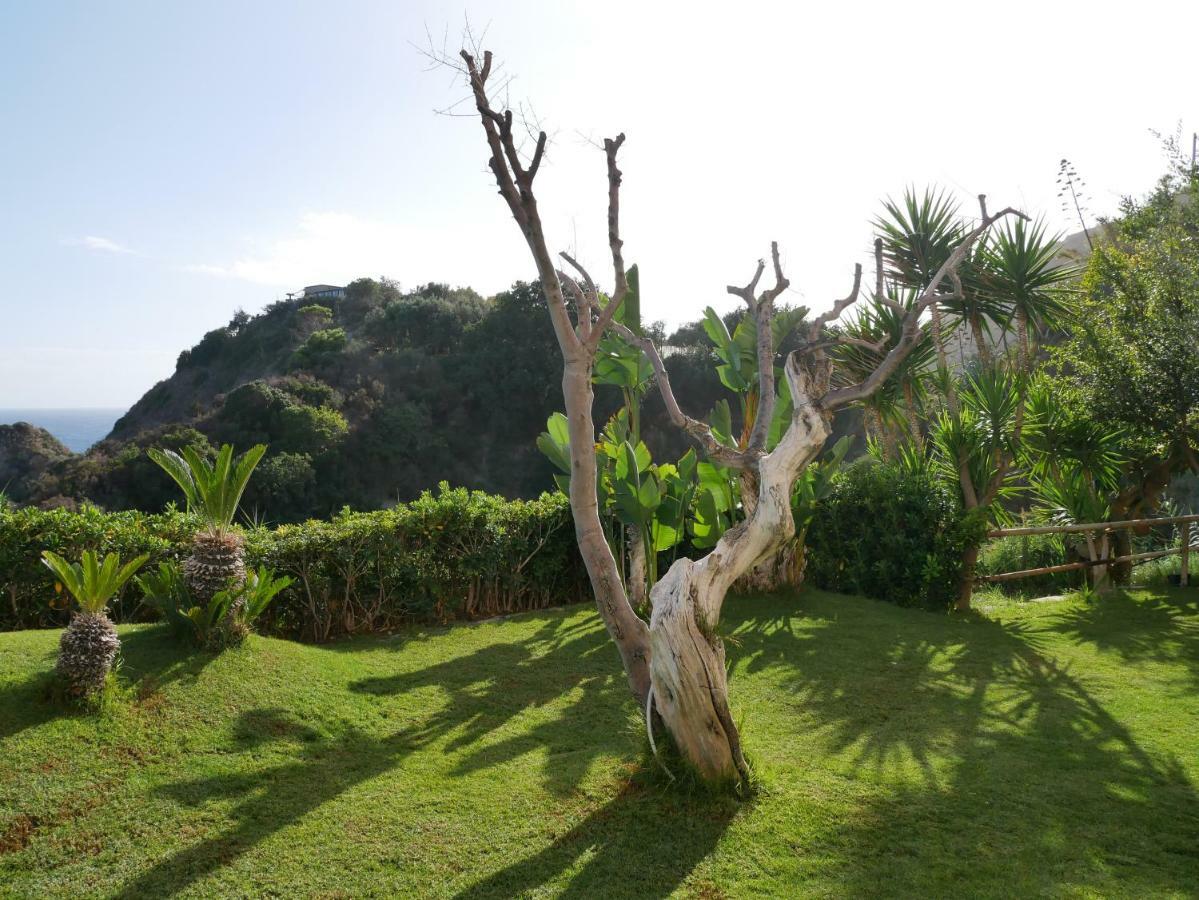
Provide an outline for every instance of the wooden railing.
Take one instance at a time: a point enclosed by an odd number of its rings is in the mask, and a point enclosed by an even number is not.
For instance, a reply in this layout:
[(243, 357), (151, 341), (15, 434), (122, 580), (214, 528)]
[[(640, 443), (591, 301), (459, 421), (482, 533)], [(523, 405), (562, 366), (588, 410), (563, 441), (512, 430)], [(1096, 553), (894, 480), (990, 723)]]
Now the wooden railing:
[[(1108, 566), (1120, 563), (1134, 563), (1181, 553), (1180, 584), (1184, 586), (1188, 584), (1190, 552), (1199, 549), (1199, 544), (1191, 545), (1191, 524), (1199, 521), (1199, 514), (1173, 517), (1057, 526), (1022, 527), (996, 530), (987, 533), (990, 538), (1057, 534), (1080, 533), (1086, 535), (1090, 559), (1055, 565), (978, 577), (979, 582), (999, 582), (1052, 573), (1094, 568), (1098, 569), (1094, 581), (1098, 586), (1105, 579)], [(1113, 557), (1108, 556), (1111, 533), (1122, 528), (1145, 528), (1161, 525), (1180, 525), (1181, 538), (1179, 546), (1163, 550)]]

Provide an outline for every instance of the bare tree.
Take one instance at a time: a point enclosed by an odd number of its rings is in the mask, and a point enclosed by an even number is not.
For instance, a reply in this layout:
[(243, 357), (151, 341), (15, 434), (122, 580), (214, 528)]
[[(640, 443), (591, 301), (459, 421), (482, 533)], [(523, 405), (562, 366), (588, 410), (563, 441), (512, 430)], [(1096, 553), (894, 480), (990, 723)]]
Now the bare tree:
[[(795, 478), (816, 458), (828, 437), (833, 411), (877, 391), (919, 341), (921, 313), (961, 294), (957, 270), (976, 240), (1011, 208), (986, 218), (960, 242), (924, 294), (905, 313), (902, 335), (861, 383), (831, 389), (832, 362), (826, 351), (841, 339), (830, 335), (828, 326), (858, 299), (862, 273), (857, 265), (851, 292), (808, 325), (803, 343), (785, 359), (784, 375), (794, 405), (789, 427), (770, 453), (766, 448), (776, 395), (771, 323), (777, 298), (788, 286), (776, 242), (771, 245), (772, 286), (758, 289), (768, 263), (760, 260), (748, 284), (727, 290), (742, 299), (757, 326), (760, 409), (748, 444), (743, 450), (721, 444), (708, 425), (685, 414), (674, 396), (665, 365), (651, 339), (633, 334), (613, 319), (628, 290), (619, 223), (621, 175), (617, 160), (625, 135), (603, 141), (608, 177), (608, 238), (613, 288), (606, 299), (584, 267), (564, 252), (556, 259), (548, 248), (533, 187), (546, 150), (546, 133), (539, 133), (530, 153), (522, 154), (515, 138), (512, 110), (494, 108), (487, 86), (494, 67), (491, 51), (460, 53), (490, 152), (489, 165), (500, 192), (525, 238), (537, 268), (564, 364), (562, 386), (569, 428), (571, 469), (569, 493), (578, 543), (602, 619), (619, 651), (633, 696), (644, 710), (652, 741), (655, 722), (663, 723), (684, 757), (704, 779), (745, 781), (749, 775), (728, 702), (724, 646), (716, 630), (729, 586), (790, 539), (795, 530), (790, 501)], [(599, 340), (610, 328), (641, 348), (651, 363), (668, 415), (714, 462), (745, 472), (756, 486), (756, 497), (744, 520), (727, 531), (705, 558), (677, 560), (651, 591), (652, 614), (648, 623), (638, 616), (628, 597), (602, 527), (597, 500), (592, 375)], [(943, 284), (954, 284), (953, 294), (938, 289)], [(573, 272), (559, 270), (559, 259)]]

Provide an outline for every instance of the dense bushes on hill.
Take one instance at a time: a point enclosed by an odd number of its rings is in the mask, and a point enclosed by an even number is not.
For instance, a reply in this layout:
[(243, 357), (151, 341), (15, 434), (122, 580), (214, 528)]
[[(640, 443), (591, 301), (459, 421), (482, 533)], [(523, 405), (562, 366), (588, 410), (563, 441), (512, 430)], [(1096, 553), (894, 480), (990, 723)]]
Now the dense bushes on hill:
[[(513, 501), (443, 485), (437, 494), (426, 493), (413, 502), (374, 512), (344, 512), (330, 520), (273, 528), (252, 528), (246, 535), (247, 564), (267, 567), (296, 581), (276, 599), (259, 626), (266, 632), (320, 641), (342, 634), (387, 629), (407, 620), (434, 621), (495, 615), (577, 601), (587, 596), (585, 574), (576, 550), (568, 505), (562, 495), (545, 495), (532, 501)], [(0, 630), (64, 625), (69, 618), (66, 599), (56, 592), (52, 575), (40, 562), (41, 551), (48, 549), (73, 558), (85, 549), (129, 555), (150, 554), (150, 562), (185, 555), (197, 524), (185, 514), (104, 513), (94, 508), (45, 510), (27, 508), (0, 508)], [(114, 621), (130, 620), (146, 614), (128, 586), (111, 608)]]
[[(148, 447), (269, 444), (270, 454), (245, 506), (255, 518), (277, 523), (329, 516), (343, 506), (371, 510), (414, 498), (441, 481), (511, 497), (534, 497), (553, 486), (551, 468), (534, 443), (548, 416), (562, 407), (560, 358), (539, 286), (524, 283), (486, 300), (470, 289), (431, 284), (406, 292), (390, 282), (362, 279), (347, 286), (345, 297), (316, 304), (299, 299), (274, 303), (254, 317), (243, 312), (180, 355), (174, 375), (155, 386), (116, 424), (113, 434), (85, 455), (56, 457), (40, 468), (36, 483), (11, 483), (9, 493), (23, 502), (39, 503), (60, 496), (116, 509), (160, 510), (175, 492), (167, 477), (144, 456)], [(670, 337), (667, 364), (679, 400), (688, 413), (702, 418), (727, 392), (718, 379), (709, 342), (699, 326), (685, 326)], [(657, 392), (651, 392), (644, 402), (642, 436), (657, 459), (678, 458), (689, 448), (686, 438), (668, 423)], [(604, 421), (621, 403), (617, 388), (598, 385), (597, 420)], [(649, 326), (661, 342), (661, 326)]]

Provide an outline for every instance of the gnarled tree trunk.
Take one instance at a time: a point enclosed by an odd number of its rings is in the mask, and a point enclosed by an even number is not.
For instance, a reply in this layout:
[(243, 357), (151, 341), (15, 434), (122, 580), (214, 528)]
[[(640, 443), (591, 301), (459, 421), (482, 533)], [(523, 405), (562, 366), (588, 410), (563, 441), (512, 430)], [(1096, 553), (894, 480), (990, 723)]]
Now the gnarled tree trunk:
[[(811, 322), (804, 345), (787, 357), (784, 370), (793, 402), (792, 423), (772, 452), (765, 450), (776, 398), (772, 322), (776, 298), (790, 285), (782, 270), (777, 244), (771, 244), (775, 286), (755, 294), (766, 264), (761, 260), (749, 286), (727, 290), (744, 299), (757, 325), (759, 408), (746, 446), (742, 450), (721, 444), (708, 425), (683, 414), (671, 388), (668, 374), (653, 341), (615, 323), (614, 317), (628, 291), (619, 227), (620, 172), (615, 161), (625, 136), (603, 141), (608, 171), (608, 234), (614, 284), (610, 299), (604, 298), (585, 269), (565, 253), (559, 255), (578, 273), (579, 282), (557, 269), (547, 247), (533, 186), (548, 140), (542, 131), (531, 155), (522, 155), (514, 140), (512, 111), (495, 111), (486, 93), (493, 57), (485, 51), (482, 65), (465, 49), (460, 53), (490, 151), (489, 164), (500, 192), (526, 240), (537, 268), (564, 363), (562, 385), (569, 431), (571, 466), (569, 494), (577, 539), (601, 617), (619, 651), (631, 691), (652, 727), (655, 709), (683, 755), (706, 780), (745, 779), (748, 774), (729, 706), (723, 645), (717, 631), (722, 605), (731, 584), (792, 539), (796, 530), (789, 501), (796, 478), (819, 454), (829, 433), (829, 419), (836, 408), (865, 399), (876, 392), (917, 344), (922, 311), (961, 297), (940, 293), (937, 287), (957, 269), (973, 242), (1003, 213), (988, 218), (962, 241), (915, 304), (895, 308), (905, 315), (901, 337), (864, 382), (830, 390), (831, 363), (824, 349), (841, 339), (824, 332), (858, 297), (862, 267), (856, 266), (853, 291)], [(597, 500), (592, 378), (599, 340), (610, 329), (641, 348), (651, 363), (669, 418), (697, 443), (709, 460), (747, 473), (756, 483), (746, 520), (728, 529), (704, 559), (677, 561), (651, 591), (652, 614), (648, 624), (636, 614), (602, 527)], [(575, 322), (564, 297), (571, 293)]]
[(790, 502), (791, 490), (797, 476), (817, 457), (830, 432), (827, 414), (813, 404), (806, 377), (794, 356), (789, 358), (786, 373), (796, 405), (791, 426), (775, 450), (760, 459), (757, 503), (748, 519), (728, 530), (709, 555), (698, 561), (679, 559), (651, 591), (653, 609), (650, 626), (653, 704), (684, 756), (708, 780), (745, 779), (748, 775), (738, 733), (729, 710), (724, 649), (716, 630), (725, 596), (735, 580), (765, 558), (769, 558), (794, 537), (795, 529)]

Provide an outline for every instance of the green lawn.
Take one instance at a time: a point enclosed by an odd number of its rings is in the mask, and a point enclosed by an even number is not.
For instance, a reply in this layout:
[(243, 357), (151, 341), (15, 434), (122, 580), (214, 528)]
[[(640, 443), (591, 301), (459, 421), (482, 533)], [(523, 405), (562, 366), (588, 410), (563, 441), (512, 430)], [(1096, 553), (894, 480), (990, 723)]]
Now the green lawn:
[(1078, 601), (999, 605), (967, 620), (807, 590), (798, 597), (735, 599), (727, 605), (734, 708), (762, 782), (751, 804), (680, 796), (641, 771), (641, 733), (612, 649), (592, 609), (578, 608), (317, 647), (259, 638), (224, 656), (188, 655), (157, 625), (121, 628), (131, 701), (98, 716), (66, 714), (42, 699), (58, 632), (0, 633), (0, 896), (287, 896), (862, 897), (1199, 896), (1199, 590), (1111, 596), (1089, 608)]

